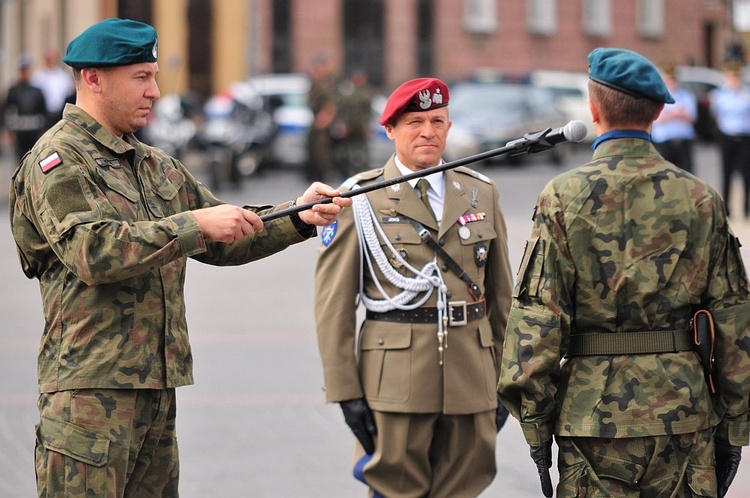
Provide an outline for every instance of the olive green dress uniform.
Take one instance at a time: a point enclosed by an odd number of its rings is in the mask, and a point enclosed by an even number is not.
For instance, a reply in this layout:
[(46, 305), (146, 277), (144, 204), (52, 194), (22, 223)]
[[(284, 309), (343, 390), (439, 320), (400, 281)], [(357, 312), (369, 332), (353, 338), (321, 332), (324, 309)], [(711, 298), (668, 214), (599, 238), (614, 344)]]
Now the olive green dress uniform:
[[(598, 145), (590, 163), (555, 178), (542, 191), (536, 205), (533, 229), (520, 267), (507, 329), (499, 389), (504, 404), (521, 423), (527, 442), (534, 447), (555, 436), (560, 447), (558, 496), (603, 496), (607, 489), (598, 477), (622, 484), (608, 495), (625, 496), (623, 489), (637, 489), (639, 478), (658, 485), (633, 496), (684, 496), (688, 489), (700, 496), (714, 496), (712, 427), (736, 445), (748, 445), (750, 338), (748, 331), (748, 284), (737, 240), (728, 226), (721, 197), (703, 181), (662, 159), (648, 139), (614, 138)], [(564, 356), (575, 336), (581, 334), (624, 334), (658, 330), (664, 334), (687, 329), (694, 310), (701, 307), (714, 312), (717, 333), (716, 356), (721, 370), (719, 399), (712, 401), (697, 355), (692, 350), (654, 354)], [(632, 439), (674, 435), (682, 454), (659, 452), (659, 439)], [(672, 470), (659, 478), (650, 475), (649, 454), (657, 455), (658, 465)], [(581, 448), (590, 447), (598, 456), (589, 462), (581, 460)], [(591, 465), (602, 475), (592, 474)], [(687, 482), (676, 480), (685, 474)], [(628, 467), (625, 460), (637, 462)]]
[[(497, 405), (496, 386), (512, 283), (508, 259), (506, 229), (496, 186), (487, 178), (465, 167), (445, 172), (445, 203), (440, 227), (409, 183), (401, 183), (366, 194), (386, 235), (407, 263), (419, 269), (435, 259), (435, 251), (425, 244), (410, 220), (419, 221), (482, 289), (487, 314), (462, 326), (447, 327), (447, 345), (442, 366), (438, 352), (437, 323), (397, 323), (368, 319), (359, 328), (355, 302), (360, 288), (360, 246), (351, 209), (344, 211), (336, 224), (323, 232), (316, 274), (316, 321), (328, 403), (364, 397), (373, 411), (378, 427), (375, 453), (363, 471), (368, 484), (382, 496), (424, 496), (431, 483), (415, 483), (424, 471), (412, 455), (425, 456), (439, 444), (426, 435), (418, 440), (419, 447), (405, 451), (405, 436), (415, 438), (419, 420), (436, 420), (429, 415), (481, 415), (476, 423), (482, 426), (480, 440), (469, 438), (459, 441), (456, 453), (448, 457), (448, 449), (438, 457), (447, 460), (433, 469), (437, 474), (429, 496), (474, 496), (490, 483), (495, 473), (494, 452), (496, 433), (494, 418)], [(344, 184), (344, 190), (400, 176), (393, 157), (383, 168), (361, 173)], [(443, 266), (442, 274), (451, 302), (476, 300), (460, 277)], [(460, 215), (485, 212), (483, 220), (467, 223), (471, 235), (459, 237)], [(364, 293), (375, 300), (383, 298), (368, 270), (362, 274)], [(402, 291), (378, 276), (387, 294), (393, 296)], [(394, 259), (390, 263), (404, 275), (409, 273)], [(383, 449), (399, 448), (404, 454), (386, 454)], [(435, 293), (423, 306), (436, 306)], [(412, 434), (405, 428), (410, 422)]]

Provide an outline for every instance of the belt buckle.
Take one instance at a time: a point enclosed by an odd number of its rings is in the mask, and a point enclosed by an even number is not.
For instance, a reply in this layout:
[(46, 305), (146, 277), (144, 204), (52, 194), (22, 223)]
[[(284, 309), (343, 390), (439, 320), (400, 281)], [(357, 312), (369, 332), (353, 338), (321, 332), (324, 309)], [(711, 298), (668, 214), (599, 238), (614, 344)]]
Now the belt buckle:
[[(462, 326), (467, 325), (468, 321), (467, 309), (467, 305), (466, 301), (454, 301), (448, 303), (448, 325), (452, 327), (455, 326)], [(454, 311), (458, 311), (459, 317), (454, 316)]]

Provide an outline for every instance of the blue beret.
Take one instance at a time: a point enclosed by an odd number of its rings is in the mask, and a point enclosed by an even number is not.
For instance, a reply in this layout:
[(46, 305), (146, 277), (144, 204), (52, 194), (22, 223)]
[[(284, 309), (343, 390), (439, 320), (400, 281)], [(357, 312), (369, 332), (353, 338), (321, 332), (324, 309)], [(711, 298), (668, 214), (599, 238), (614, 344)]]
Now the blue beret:
[(155, 28), (143, 23), (126, 19), (110, 18), (91, 26), (68, 44), (63, 62), (74, 68), (106, 67), (121, 66), (146, 62), (157, 62), (157, 34)]
[(671, 104), (675, 102), (666, 85), (658, 69), (646, 58), (635, 52), (623, 49), (609, 48), (596, 48), (588, 55), (589, 67), (589, 77), (594, 81), (637, 98), (645, 97), (663, 103)]

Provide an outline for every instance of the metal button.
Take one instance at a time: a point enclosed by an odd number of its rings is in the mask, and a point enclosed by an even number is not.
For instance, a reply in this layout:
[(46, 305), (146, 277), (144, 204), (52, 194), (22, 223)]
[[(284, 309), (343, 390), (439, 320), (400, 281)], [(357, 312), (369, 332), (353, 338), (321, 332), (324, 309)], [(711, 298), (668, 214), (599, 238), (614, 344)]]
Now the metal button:
[(385, 342), (384, 339), (383, 340), (382, 338), (378, 340), (378, 344), (380, 345), (384, 345)]

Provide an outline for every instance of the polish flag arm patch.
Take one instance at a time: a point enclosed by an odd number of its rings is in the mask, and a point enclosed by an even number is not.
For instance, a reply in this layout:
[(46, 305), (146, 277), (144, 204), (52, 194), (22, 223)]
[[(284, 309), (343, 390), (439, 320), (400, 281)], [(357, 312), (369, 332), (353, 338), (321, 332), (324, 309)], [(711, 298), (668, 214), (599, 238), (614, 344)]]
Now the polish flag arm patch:
[(47, 173), (62, 163), (62, 159), (60, 157), (57, 152), (53, 152), (53, 153), (46, 157), (46, 158), (39, 162), (39, 164), (43, 173)]

